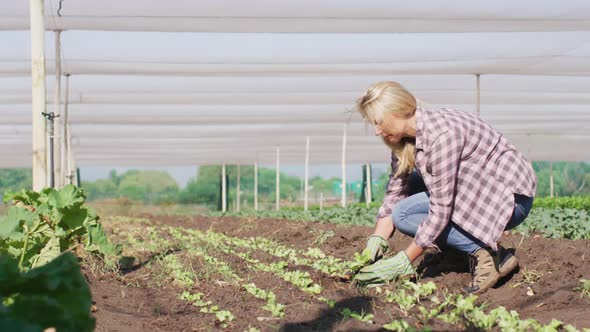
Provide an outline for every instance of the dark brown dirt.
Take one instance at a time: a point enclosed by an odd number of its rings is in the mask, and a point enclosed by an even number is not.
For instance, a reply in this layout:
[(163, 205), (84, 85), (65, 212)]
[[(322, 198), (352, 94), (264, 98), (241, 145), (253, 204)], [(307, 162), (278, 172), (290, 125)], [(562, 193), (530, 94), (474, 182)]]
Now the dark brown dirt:
[[(97, 331), (201, 331), (216, 330), (243, 331), (252, 325), (264, 331), (328, 331), (333, 330), (344, 331), (379, 330), (380, 325), (404, 316), (390, 304), (360, 292), (350, 285), (303, 266), (289, 266), (289, 269), (308, 271), (314, 280), (324, 287), (322, 295), (337, 301), (335, 308), (331, 308), (270, 273), (250, 271), (242, 260), (235, 256), (216, 253), (216, 257), (228, 263), (238, 275), (246, 276), (260, 288), (272, 290), (277, 296), (278, 301), (287, 305), (285, 318), (278, 320), (268, 319), (269, 313), (260, 309), (265, 302), (252, 297), (238, 285), (215, 282), (222, 276), (212, 276), (213, 282), (198, 283), (191, 291), (204, 293), (223, 309), (228, 309), (238, 318), (226, 329), (215, 324), (212, 315), (200, 313), (198, 309), (177, 298), (183, 292), (179, 287), (166, 283), (157, 287), (149, 280), (159, 272), (157, 264), (149, 268), (141, 266), (127, 275), (103, 274), (85, 269), (96, 303)], [(500, 305), (519, 311), (521, 318), (534, 318), (545, 324), (555, 318), (580, 328), (590, 328), (590, 300), (573, 291), (580, 278), (590, 279), (590, 241), (574, 241), (559, 239), (529, 238), (509, 234), (502, 237), (501, 244), (514, 252), (520, 261), (520, 270), (502, 280), (495, 288), (480, 296), (479, 301), (488, 303), (491, 308)], [(327, 254), (346, 259), (352, 259), (353, 255), (364, 248), (366, 237), (372, 232), (372, 228), (366, 227), (313, 223), (271, 219), (167, 216), (143, 216), (158, 224), (217, 231), (231, 236), (242, 237), (263, 236), (296, 248), (319, 247)], [(427, 265), (422, 259), (418, 262), (424, 281), (434, 280), (438, 287), (456, 293), (469, 282), (467, 259), (464, 255), (450, 251), (442, 254), (426, 256)], [(353, 319), (343, 320), (340, 313), (343, 308), (374, 313), (375, 325), (364, 324)], [(411, 242), (409, 238), (397, 233), (389, 242), (393, 253), (403, 249)], [(320, 245), (316, 243), (318, 233), (332, 230), (335, 234)], [(257, 252), (255, 257), (265, 262), (276, 262), (277, 258)], [(436, 330), (448, 330), (447, 326), (435, 322), (428, 324)], [(195, 270), (202, 268), (202, 262), (195, 258), (190, 262)], [(526, 294), (528, 286), (535, 293), (531, 296)]]

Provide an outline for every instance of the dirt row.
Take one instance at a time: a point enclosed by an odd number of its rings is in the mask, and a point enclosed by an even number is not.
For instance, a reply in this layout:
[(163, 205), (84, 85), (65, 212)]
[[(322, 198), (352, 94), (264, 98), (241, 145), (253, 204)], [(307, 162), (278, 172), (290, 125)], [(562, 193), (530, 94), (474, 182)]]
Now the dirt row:
[[(273, 290), (280, 302), (287, 305), (285, 318), (279, 321), (269, 318), (269, 314), (261, 309), (264, 302), (254, 298), (239, 286), (219, 281), (223, 276), (213, 276), (212, 282), (197, 283), (193, 290), (208, 294), (216, 305), (246, 319), (236, 319), (230, 330), (243, 331), (249, 326), (255, 326), (263, 330), (304, 331), (321, 331), (378, 330), (381, 325), (401, 316), (392, 306), (335, 279), (306, 267), (294, 266), (288, 268), (309, 271), (312, 278), (324, 288), (323, 295), (338, 302), (333, 309), (275, 276), (265, 272), (252, 272), (238, 257), (213, 251), (214, 255), (227, 263), (240, 275), (247, 276), (260, 288)], [(513, 249), (521, 263), (521, 270), (501, 281), (498, 287), (479, 297), (491, 306), (502, 305), (518, 311), (522, 318), (534, 318), (545, 324), (556, 318), (579, 328), (590, 327), (590, 301), (580, 297), (580, 293), (573, 291), (579, 279), (590, 277), (590, 268), (587, 263), (590, 252), (590, 241), (576, 241), (536, 238), (507, 235), (502, 238), (502, 246)], [(97, 331), (143, 331), (147, 329), (166, 331), (190, 331), (223, 329), (215, 324), (212, 315), (200, 313), (198, 309), (177, 298), (182, 290), (162, 276), (161, 268), (156, 263), (140, 265), (125, 275), (97, 272), (91, 269), (86, 270), (96, 303)], [(352, 259), (353, 255), (364, 248), (366, 237), (373, 231), (368, 227), (299, 222), (276, 219), (142, 216), (156, 224), (203, 230), (211, 229), (235, 237), (263, 236), (295, 248), (320, 247), (325, 253), (344, 259)], [(418, 263), (424, 281), (433, 280), (440, 289), (458, 292), (469, 280), (467, 257), (454, 251), (436, 255), (430, 255)], [(373, 312), (376, 324), (372, 326), (352, 319), (342, 320), (340, 312), (344, 307), (359, 312)], [(397, 233), (390, 241), (392, 252), (404, 249), (411, 239)], [(276, 262), (278, 258), (256, 252), (256, 258), (264, 262)], [(194, 269), (204, 268), (199, 258), (189, 258)], [(429, 326), (442, 330), (448, 328), (433, 321)], [(117, 238), (117, 228), (112, 228), (113, 238)]]

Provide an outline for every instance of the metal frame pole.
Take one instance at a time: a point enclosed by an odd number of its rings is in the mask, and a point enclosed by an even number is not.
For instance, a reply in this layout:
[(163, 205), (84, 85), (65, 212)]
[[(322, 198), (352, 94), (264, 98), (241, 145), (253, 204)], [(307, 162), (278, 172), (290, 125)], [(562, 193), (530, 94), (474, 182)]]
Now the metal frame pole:
[(49, 129), (48, 133), (49, 145), (49, 187), (55, 188), (55, 173), (56, 175), (54, 164), (54, 133), (55, 119), (60, 116), (53, 112), (45, 113), (45, 112), (41, 114), (49, 121)]

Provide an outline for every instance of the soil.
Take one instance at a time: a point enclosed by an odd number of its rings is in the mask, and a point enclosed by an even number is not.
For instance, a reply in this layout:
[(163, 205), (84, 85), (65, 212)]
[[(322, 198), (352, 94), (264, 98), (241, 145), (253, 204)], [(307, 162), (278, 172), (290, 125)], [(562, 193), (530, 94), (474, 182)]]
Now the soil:
[[(383, 325), (394, 319), (406, 319), (415, 326), (419, 323), (416, 317), (407, 317), (391, 304), (358, 289), (350, 284), (307, 267), (290, 265), (288, 269), (308, 271), (315, 282), (322, 285), (322, 295), (337, 302), (333, 308), (270, 273), (251, 271), (238, 256), (216, 253), (215, 257), (228, 263), (234, 272), (260, 287), (275, 292), (278, 302), (287, 305), (285, 318), (277, 320), (261, 308), (266, 302), (253, 297), (237, 284), (226, 281), (223, 276), (214, 272), (207, 282), (198, 282), (189, 290), (193, 293), (201, 292), (221, 308), (231, 311), (236, 318), (227, 328), (216, 323), (214, 315), (203, 313), (186, 301), (178, 299), (183, 289), (164, 277), (157, 263), (148, 264), (144, 261), (126, 274), (100, 271), (87, 266), (83, 269), (89, 281), (96, 307), (97, 331), (246, 331), (250, 326), (265, 331), (376, 331)], [(506, 233), (499, 244), (515, 253), (520, 262), (520, 268), (478, 298), (478, 303), (486, 302), (489, 307), (504, 306), (519, 313), (521, 318), (533, 318), (544, 324), (557, 319), (581, 329), (590, 327), (590, 299), (573, 290), (582, 278), (590, 279), (590, 240), (547, 239), (536, 236), (528, 238)], [(364, 248), (366, 238), (372, 231), (371, 227), (314, 223), (273, 219), (217, 217), (157, 216), (143, 215), (155, 224), (214, 231), (241, 238), (263, 236), (295, 248), (320, 247), (326, 254), (349, 260)], [(467, 256), (457, 252), (445, 251), (426, 255), (417, 262), (422, 282), (434, 281), (439, 289), (457, 293), (470, 281)], [(350, 319), (343, 319), (341, 313), (345, 307), (354, 311), (374, 314), (373, 325)], [(407, 246), (411, 239), (397, 232), (389, 241), (391, 252), (395, 253)], [(198, 272), (205, 268), (199, 257), (190, 257), (181, 251), (175, 253)], [(426, 324), (435, 330), (458, 330), (439, 321), (430, 320)], [(257, 251), (256, 258), (263, 262), (276, 262), (277, 258)], [(333, 235), (320, 244), (318, 233), (333, 231)], [(104, 226), (116, 235), (118, 228), (110, 224), (107, 216)]]

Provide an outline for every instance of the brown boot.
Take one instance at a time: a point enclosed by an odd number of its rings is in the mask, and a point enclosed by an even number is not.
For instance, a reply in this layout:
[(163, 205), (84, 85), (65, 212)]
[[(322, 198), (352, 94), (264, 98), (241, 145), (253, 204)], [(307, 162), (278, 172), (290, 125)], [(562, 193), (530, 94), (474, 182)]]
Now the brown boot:
[(497, 256), (491, 250), (486, 248), (481, 248), (469, 257), (470, 269), (472, 280), (469, 286), (463, 288), (463, 290), (468, 293), (481, 294), (483, 293), (496, 284), (496, 282), (500, 279), (500, 275)]
[(499, 251), (497, 252), (499, 263), (499, 270), (500, 278), (504, 277), (509, 274), (513, 271), (518, 267), (519, 263), (518, 259), (511, 253), (502, 247), (498, 246)]

